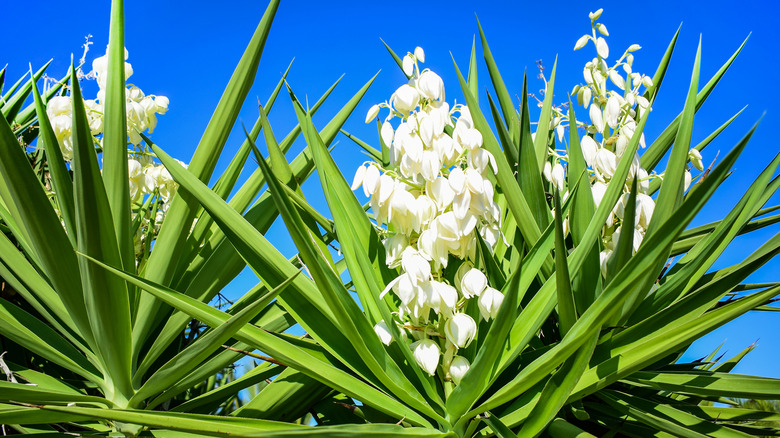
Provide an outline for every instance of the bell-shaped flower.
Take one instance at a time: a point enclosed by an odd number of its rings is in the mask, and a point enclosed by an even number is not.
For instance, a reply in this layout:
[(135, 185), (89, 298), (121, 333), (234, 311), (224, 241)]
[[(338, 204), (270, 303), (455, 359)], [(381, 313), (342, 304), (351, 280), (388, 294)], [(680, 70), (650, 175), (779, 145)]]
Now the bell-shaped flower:
[(436, 152), (444, 166), (450, 167), (458, 157), (458, 153), (455, 148), (455, 144), (452, 138), (448, 135), (444, 134), (440, 134), (433, 139), (432, 149)]
[(422, 370), (432, 376), (435, 374), (439, 361), (441, 355), (441, 351), (438, 344), (435, 341), (428, 339), (418, 341), (414, 342), (411, 346), (415, 360)]
[(613, 176), (617, 167), (617, 158), (615, 154), (607, 149), (602, 148), (598, 152), (596, 158), (596, 167), (601, 174), (609, 178)]
[(385, 145), (389, 147), (392, 143), (394, 135), (394, 131), (392, 125), (388, 121), (384, 121), (382, 125), (380, 131), (380, 136)]
[(565, 180), (565, 176), (564, 169), (560, 162), (556, 162), (556, 164), (552, 167), (550, 180), (556, 188), (560, 191), (564, 191)]
[(426, 181), (432, 181), (436, 180), (441, 169), (442, 164), (438, 155), (432, 150), (425, 150), (422, 155), (421, 166), (421, 173), (423, 177)]
[(622, 76), (615, 70), (611, 70), (609, 73), (609, 77), (610, 79), (619, 89), (624, 90), (625, 88), (625, 82)]
[(397, 233), (392, 236), (387, 238), (383, 242), (386, 252), (386, 264), (391, 268), (395, 267), (400, 263), (403, 252), (409, 245), (408, 237), (400, 233)]
[(488, 320), (495, 318), (502, 303), (505, 296), (501, 292), (494, 288), (488, 286), (479, 298), (478, 303), (480, 313), (483, 319)]
[(409, 77), (413, 75), (414, 71), (414, 59), (412, 55), (408, 54), (403, 58), (402, 63), (402, 68), (405, 74)]
[(424, 70), (417, 80), (417, 84), (416, 85), (418, 90), (422, 96), (431, 100), (444, 100), (445, 96), (443, 80), (439, 75), (429, 70)]
[(599, 206), (605, 194), (607, 188), (606, 184), (601, 182), (597, 181), (592, 184), (591, 190), (596, 208)]
[(595, 163), (596, 156), (601, 146), (590, 136), (586, 134), (587, 135), (583, 136), (580, 142), (580, 146), (586, 163), (589, 167), (593, 167)]
[(412, 220), (412, 225), (415, 231), (420, 232), (422, 228), (430, 223), (436, 215), (437, 210), (434, 202), (427, 196), (422, 195), (415, 199), (415, 203), (414, 214)]
[(413, 87), (407, 84), (404, 84), (395, 91), (391, 97), (391, 103), (394, 109), (404, 115), (408, 115), (418, 104), (420, 96), (419, 92)]
[(476, 268), (472, 268), (463, 275), (460, 284), (461, 288), (461, 292), (466, 299), (470, 298), (474, 296), (480, 296), (487, 287), (488, 283), (487, 278), (483, 272)]
[(469, 166), (475, 168), (479, 173), (483, 173), (489, 164), (493, 170), (493, 174), (497, 174), (497, 164), (494, 156), (487, 150), (481, 148), (477, 148), (469, 151), (468, 162)]
[(460, 167), (456, 167), (449, 173), (448, 179), (450, 186), (455, 194), (461, 194), (466, 188), (466, 176), (464, 171)]
[(450, 364), (449, 373), (451, 379), (456, 385), (460, 383), (463, 377), (466, 373), (470, 367), (470, 363), (465, 357), (461, 356), (454, 356)]
[(360, 165), (357, 169), (351, 186), (351, 190), (355, 190), (363, 184), (364, 179), (367, 170), (367, 166)]
[(467, 347), (476, 335), (477, 327), (476, 323), (472, 317), (464, 313), (456, 313), (445, 323), (445, 338), (458, 348)]
[(595, 104), (590, 106), (589, 113), (590, 118), (593, 126), (595, 125), (596, 131), (600, 133), (604, 131), (604, 123), (601, 108)]
[(607, 273), (607, 265), (610, 258), (613, 252), (612, 250), (605, 250), (600, 252), (600, 269), (603, 276), (606, 277)]
[(654, 211), (655, 203), (653, 199), (649, 196), (643, 193), (639, 193), (636, 200), (637, 214), (637, 224), (646, 230), (648, 227)]
[(614, 129), (618, 126), (618, 121), (621, 113), (620, 100), (616, 95), (613, 94), (608, 98), (604, 113), (604, 116), (608, 125), (609, 126)]
[(687, 170), (685, 170), (684, 175), (684, 191), (687, 191), (690, 186), (692, 181), (692, 177), (690, 172)]
[(402, 268), (413, 280), (416, 283), (427, 281), (431, 278), (431, 268), (429, 262), (416, 251), (409, 246), (402, 254)]
[(384, 320), (380, 320), (374, 327), (374, 330), (377, 335), (383, 344), (389, 346), (393, 339), (388, 327)]
[(447, 178), (439, 176), (432, 181), (427, 183), (426, 190), (428, 194), (434, 202), (439, 212), (442, 212), (450, 206), (454, 198), (455, 194), (451, 187)]
[(365, 171), (364, 175), (362, 177), (362, 183), (365, 196), (370, 196), (375, 193), (381, 176), (379, 170), (375, 165), (369, 164)]

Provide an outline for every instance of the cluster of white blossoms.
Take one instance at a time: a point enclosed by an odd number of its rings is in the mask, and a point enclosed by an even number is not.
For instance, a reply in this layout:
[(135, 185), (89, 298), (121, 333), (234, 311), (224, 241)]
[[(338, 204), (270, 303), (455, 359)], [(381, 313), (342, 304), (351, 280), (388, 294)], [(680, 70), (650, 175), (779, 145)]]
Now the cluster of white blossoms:
[[(634, 52), (642, 48), (636, 44), (631, 45), (611, 67), (606, 63), (610, 50), (604, 37), (609, 35), (605, 25), (597, 22), (602, 13), (601, 9), (589, 14), (593, 33), (584, 35), (576, 42), (574, 49), (578, 50), (593, 42), (598, 56), (587, 62), (583, 70), (585, 84), (576, 86), (573, 91), (578, 103), (588, 111), (590, 123), (581, 123), (587, 131), (580, 141), (583, 156), (591, 172), (592, 192), (596, 206), (600, 204), (609, 183), (630, 141), (634, 137), (638, 119), (647, 111), (651, 111), (650, 103), (642, 91), (653, 86), (651, 77), (633, 71)], [(656, 205), (649, 193), (649, 181), (664, 175), (650, 175), (641, 166), (638, 152), (633, 159), (624, 193), (610, 215), (602, 233), (603, 249), (601, 253), (602, 272), (606, 271), (606, 265), (616, 246), (623, 227), (624, 208), (629, 196), (630, 184), (637, 178), (638, 190), (636, 204), (635, 222), (631, 228), (634, 234), (633, 243), (635, 253), (643, 239)], [(565, 179), (561, 160), (568, 161), (566, 155), (550, 151), (552, 159), (546, 163), (543, 176), (562, 191)], [(564, 122), (569, 118), (556, 107), (552, 124), (560, 141), (565, 131)], [(695, 149), (690, 149), (689, 156), (691, 163), (699, 170), (703, 169), (701, 153)], [(685, 191), (689, 187), (692, 178), (690, 172), (685, 170)], [(642, 149), (646, 146), (643, 132), (638, 140)]]
[[(477, 334), (477, 321), (462, 310), (470, 299), (476, 299), (483, 319), (495, 318), (504, 294), (489, 286), (486, 274), (474, 267), (479, 235), (492, 247), (502, 238), (500, 231), (501, 210), (494, 200), (494, 185), (486, 175), (497, 170), (495, 159), (482, 145), (482, 135), (474, 126), (468, 107), (461, 105), (448, 106), (441, 77), (429, 69), (419, 70), (425, 53), (419, 47), (404, 57), (402, 67), (410, 81), (394, 92), (389, 101), (372, 106), (367, 115), (366, 122), (374, 120), (382, 108), (390, 111), (381, 127), (380, 138), (390, 148), (389, 166), (370, 161), (358, 168), (352, 186), (353, 191), (362, 186), (364, 194), (370, 198), (370, 204), (378, 226), (385, 225), (386, 264), (392, 268), (400, 267), (400, 275), (388, 284), (380, 298), (392, 291), (399, 301), (397, 321), (382, 321), (374, 327), (381, 340), (388, 345), (392, 340), (387, 323), (397, 324), (404, 337), (411, 336), (413, 355), (423, 370), (432, 376), (440, 369), (444, 378), (458, 383), (469, 367), (468, 359), (457, 355), (458, 349), (468, 346)], [(454, 260), (460, 263), (452, 285), (444, 276), (443, 270)], [(400, 118), (400, 123), (395, 129), (390, 122)]]
[[(167, 112), (169, 101), (165, 96), (148, 95), (135, 85), (129, 84), (125, 89), (128, 144), (132, 146), (128, 151), (129, 188), (132, 205), (140, 208), (147, 195), (157, 196), (160, 202), (155, 210), (154, 218), (149, 217), (149, 212), (143, 212), (138, 208), (137, 212), (144, 215), (136, 235), (136, 253), (140, 254), (150, 229), (155, 234), (167, 210), (171, 198), (175, 193), (177, 185), (165, 167), (153, 161), (153, 155), (142, 144), (141, 132), (152, 134), (157, 124), (157, 116)], [(90, 130), (96, 144), (102, 143), (104, 107), (108, 68), (108, 53), (93, 60), (91, 73), (80, 75), (80, 78), (95, 79), (99, 88), (95, 99), (84, 100)], [(69, 162), (73, 159), (72, 126), (72, 96), (56, 96), (49, 100), (47, 107), (47, 113), (65, 160)], [(133, 75), (133, 69), (131, 64), (125, 61), (125, 79)], [(128, 53), (125, 48), (124, 58), (128, 59)]]

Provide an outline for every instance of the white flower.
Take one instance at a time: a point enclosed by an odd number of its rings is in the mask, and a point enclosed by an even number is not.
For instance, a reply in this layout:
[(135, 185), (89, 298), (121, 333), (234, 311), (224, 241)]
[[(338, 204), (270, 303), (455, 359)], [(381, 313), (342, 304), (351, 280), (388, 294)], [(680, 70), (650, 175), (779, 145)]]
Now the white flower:
[(626, 89), (625, 88), (625, 82), (622, 76), (615, 70), (610, 70), (609, 75), (610, 80), (619, 88), (622, 90)]
[(479, 298), (478, 304), (482, 318), (489, 321), (491, 318), (495, 318), (502, 303), (505, 296), (501, 292), (494, 288), (488, 286)]
[(472, 317), (464, 313), (456, 313), (445, 323), (445, 336), (451, 343), (460, 348), (468, 346), (475, 336), (477, 329), (476, 323)]
[(605, 36), (609, 36), (609, 34), (605, 25), (601, 23), (600, 22), (597, 26), (597, 30), (600, 31), (598, 32)]
[(589, 113), (592, 123), (596, 127), (596, 131), (600, 133), (604, 131), (604, 121), (603, 121), (601, 108), (598, 105), (594, 104), (590, 106)]
[(636, 200), (637, 204), (637, 224), (646, 230), (648, 227), (654, 211), (655, 204), (653, 199), (649, 196), (645, 194), (639, 193)]
[(463, 377), (466, 373), (470, 367), (470, 363), (465, 357), (461, 356), (454, 356), (452, 360), (450, 365), (449, 374), (452, 380), (456, 385), (460, 383)]
[(367, 166), (362, 165), (357, 168), (351, 187), (351, 190), (355, 190), (363, 184), (364, 179), (367, 170)]
[(589, 13), (589, 18), (593, 21), (597, 20), (601, 15), (603, 11), (603, 8), (601, 8), (597, 10), (597, 11)]
[(394, 131), (391, 124), (386, 120), (381, 127), (380, 134), (381, 138), (385, 145), (389, 147), (392, 143), (393, 138), (394, 134)]
[(397, 266), (405, 249), (410, 245), (406, 236), (400, 233), (398, 233), (382, 241), (386, 250), (386, 263), (390, 268)]
[(607, 123), (611, 128), (615, 129), (617, 126), (621, 111), (619, 98), (613, 94), (608, 98), (604, 114)]
[(435, 341), (429, 339), (425, 339), (416, 342), (411, 345), (413, 351), (413, 355), (418, 365), (427, 373), (432, 376), (434, 375), (440, 359), (441, 351), (438, 345)]
[(375, 332), (380, 339), (382, 343), (389, 346), (393, 339), (388, 327), (384, 320), (377, 323), (374, 327)]
[(404, 84), (396, 90), (391, 97), (391, 103), (393, 107), (402, 114), (407, 115), (417, 106), (420, 96), (418, 90), (408, 84)]
[(633, 44), (628, 47), (627, 52), (633, 52), (641, 49), (641, 46), (637, 44)]
[(609, 55), (609, 49), (606, 40), (602, 37), (598, 37), (596, 43), (598, 55), (603, 59), (607, 59)]
[(370, 122), (378, 116), (379, 110), (380, 108), (378, 104), (373, 104), (375, 105), (372, 105), (368, 112), (366, 116), (365, 123), (369, 123)]
[(475, 296), (480, 296), (487, 286), (487, 279), (484, 273), (478, 269), (473, 268), (466, 272), (463, 276), (460, 283), (462, 295), (467, 299)]
[(701, 154), (697, 149), (691, 149), (688, 154), (688, 158), (693, 166), (700, 171), (704, 170), (703, 169), (702, 155)]
[(424, 63), (425, 61), (425, 56), (424, 52), (422, 48), (418, 46), (418, 47), (415, 48), (414, 53), (415, 58), (420, 62)]
[(690, 186), (692, 181), (692, 177), (690, 172), (687, 170), (685, 170), (684, 175), (684, 191), (687, 191)]
[(595, 163), (596, 156), (600, 147), (598, 143), (589, 135), (584, 135), (580, 143), (580, 144), (584, 158), (586, 162), (589, 167), (593, 167)]
[(599, 172), (606, 177), (611, 178), (614, 174), (617, 167), (617, 159), (616, 155), (612, 152), (606, 149), (601, 148), (598, 152), (596, 158), (596, 166)]
[(575, 51), (580, 49), (584, 47), (587, 43), (590, 38), (590, 36), (588, 35), (584, 35), (578, 39), (575, 45), (574, 49)]
[(380, 173), (378, 168), (374, 165), (368, 165), (366, 170), (362, 178), (362, 183), (365, 196), (370, 196), (374, 194), (377, 188), (380, 177)]
[(414, 60), (411, 54), (407, 54), (403, 59), (402, 64), (402, 68), (406, 76), (412, 76), (414, 71)]
[(424, 70), (417, 80), (417, 90), (425, 97), (432, 100), (444, 100), (445, 97), (443, 81), (439, 75), (429, 70)]

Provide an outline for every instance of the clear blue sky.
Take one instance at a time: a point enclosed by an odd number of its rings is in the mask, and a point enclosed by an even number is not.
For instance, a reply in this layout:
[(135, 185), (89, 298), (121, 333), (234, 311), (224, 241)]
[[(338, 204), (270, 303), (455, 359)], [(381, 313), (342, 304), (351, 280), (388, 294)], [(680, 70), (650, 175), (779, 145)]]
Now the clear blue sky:
[[(380, 37), (401, 54), (419, 45), (426, 49), (426, 66), (443, 76), (449, 101), (462, 100), (449, 52), (465, 70), (476, 29), (475, 12), (479, 17), (510, 92), (520, 93), (524, 68), (532, 79), (536, 75), (535, 61), (542, 60), (548, 72), (558, 54), (557, 103), (565, 100), (564, 92), (582, 81), (582, 65), (593, 56), (593, 51), (571, 51), (579, 36), (589, 31), (588, 12), (604, 7), (601, 21), (609, 28), (612, 54), (636, 42), (644, 48), (636, 53), (635, 71), (652, 74), (677, 26), (683, 25), (676, 53), (645, 133), (651, 141), (682, 108), (699, 35), (703, 35), (702, 82), (708, 79), (752, 31), (752, 35), (742, 54), (698, 114), (694, 128), (694, 143), (699, 141), (746, 104), (749, 108), (704, 152), (705, 163), (730, 149), (765, 111), (764, 120), (717, 200), (695, 221), (695, 225), (719, 219), (780, 147), (776, 132), (780, 125), (780, 116), (773, 98), (779, 77), (780, 11), (774, 1), (733, 2), (729, 1), (685, 2), (679, 0), (649, 3), (608, 1), (600, 2), (513, 2), (509, 1), (349, 2), (282, 1), (270, 35), (257, 79), (241, 117), (248, 126), (256, 120), (256, 96), (264, 101), (292, 58), (296, 57), (289, 80), (300, 99), (307, 95), (313, 103), (341, 74), (347, 74), (314, 123), (321, 127), (359, 87), (380, 69), (381, 73), (345, 129), (376, 145), (376, 130), (363, 124), (365, 113), (372, 104), (386, 100), (404, 78), (382, 46)], [(152, 139), (176, 157), (188, 162), (218, 99), (265, 8), (264, 2), (238, 0), (175, 2), (139, 0), (128, 2), (126, 43), (135, 72), (130, 81), (148, 93), (169, 96), (170, 111), (161, 118)], [(5, 23), (0, 29), (0, 40), (5, 42), (0, 65), (8, 64), (7, 84), (22, 74), (31, 62), (35, 68), (54, 57), (49, 73), (58, 77), (65, 73), (72, 52), (78, 59), (85, 34), (92, 34), (94, 43), (88, 61), (102, 54), (107, 41), (109, 2), (84, 2), (65, 8), (58, 1), (4, 2), (0, 6)], [(727, 355), (734, 355), (758, 339), (758, 347), (735, 371), (780, 377), (780, 314), (755, 312), (718, 330), (693, 345), (686, 358), (703, 357), (723, 341)], [(775, 227), (736, 240), (715, 269), (738, 262), (780, 229)], [(333, 155), (349, 179), (363, 158), (355, 145), (342, 136)], [(282, 95), (270, 118), (276, 133), (281, 137), (296, 124), (289, 101)], [(780, 262), (774, 261), (750, 278), (751, 282), (777, 281), (780, 276)], [(313, 205), (325, 208), (315, 178), (304, 188)], [(274, 226), (275, 239), (286, 255), (294, 252), (288, 240), (280, 236), (282, 229)], [(241, 142), (237, 131), (228, 143), (221, 169)], [(479, 74), (482, 89), (488, 84), (488, 74), (482, 65)], [(538, 91), (542, 82), (531, 80), (529, 90)], [(249, 280), (235, 282), (236, 287), (247, 287)], [(296, 153), (304, 146), (299, 142), (291, 152)], [(777, 196), (769, 204), (780, 202)]]

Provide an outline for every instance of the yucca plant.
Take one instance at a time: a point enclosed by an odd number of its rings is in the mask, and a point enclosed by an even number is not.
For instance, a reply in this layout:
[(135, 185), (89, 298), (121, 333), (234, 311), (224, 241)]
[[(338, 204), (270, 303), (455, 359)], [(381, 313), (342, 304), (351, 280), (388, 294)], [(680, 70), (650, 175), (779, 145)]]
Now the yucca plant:
[[(554, 106), (555, 66), (549, 80), (534, 134), (524, 85), (520, 108), (514, 107), (480, 27), (482, 49), (498, 104), (489, 93), (478, 105), (477, 51), (473, 49), (466, 78), (455, 65), (466, 104), (450, 108), (444, 98), (444, 84), (435, 73), (420, 68), (426, 55), (420, 48), (401, 57), (389, 50), (410, 81), (368, 112), (369, 123), (385, 108), (391, 115), (378, 125), (378, 149), (350, 135), (370, 156), (350, 186), (327, 150), (370, 84), (371, 80), (319, 131), (311, 120), (321, 101), (306, 109), (287, 86), (300, 125), (278, 142), (266, 115), (284, 84), (280, 82), (227, 170), (211, 188), (207, 184), (253, 80), (278, 1), (270, 3), (186, 169), (146, 137), (145, 142), (179, 184), (158, 234), (148, 234), (148, 246), (136, 252), (133, 234), (157, 195), (150, 195), (144, 208), (131, 207), (123, 49), (123, 4), (113, 1), (100, 169), (78, 82), (72, 81), (73, 163), (66, 165), (34, 81), (30, 84), (55, 195), (53, 205), (7, 119), (0, 123), (0, 215), (16, 243), (0, 238), (0, 275), (18, 296), (0, 301), (7, 382), (0, 382), (0, 421), (17, 432), (41, 435), (264, 436), (731, 436), (776, 435), (778, 431), (757, 422), (777, 417), (760, 409), (720, 407), (730, 398), (777, 399), (780, 380), (729, 373), (749, 349), (731, 359), (678, 363), (681, 354), (698, 337), (780, 295), (777, 284), (743, 284), (749, 275), (776, 255), (780, 245), (775, 235), (741, 263), (711, 272), (712, 266), (734, 237), (779, 221), (765, 205), (780, 183), (774, 174), (780, 159), (775, 157), (721, 222), (686, 229), (730, 172), (752, 131), (728, 154), (704, 172), (701, 152), (733, 119), (691, 149), (693, 117), (739, 52), (699, 91), (699, 53), (682, 113), (640, 154), (642, 134), (677, 40), (675, 36), (652, 78), (630, 72), (633, 46), (610, 68), (606, 41), (597, 35), (600, 11), (590, 15), (593, 32), (575, 45), (594, 43), (598, 55), (586, 68), (592, 79), (575, 91), (591, 122), (578, 121), (573, 104)], [(248, 264), (261, 281), (224, 311), (208, 304)], [(289, 261), (263, 235), (279, 214), (300, 253)], [(316, 169), (331, 214), (320, 213), (306, 201), (299, 185)], [(247, 354), (264, 362), (239, 377), (223, 370)], [(250, 153), (259, 167), (228, 201)], [(284, 155), (301, 132), (308, 147), (290, 163)], [(361, 185), (372, 201), (362, 206), (351, 190)], [(303, 338), (283, 333), (297, 322), (308, 333)], [(261, 130), (269, 158), (264, 158), (256, 145)], [(690, 163), (702, 172), (689, 188)], [(666, 170), (655, 169), (668, 154)]]

